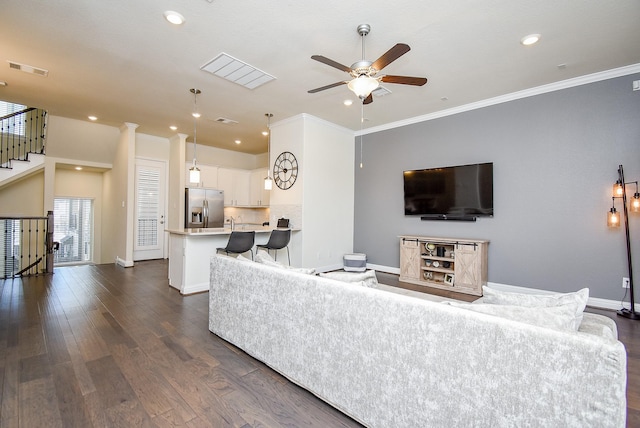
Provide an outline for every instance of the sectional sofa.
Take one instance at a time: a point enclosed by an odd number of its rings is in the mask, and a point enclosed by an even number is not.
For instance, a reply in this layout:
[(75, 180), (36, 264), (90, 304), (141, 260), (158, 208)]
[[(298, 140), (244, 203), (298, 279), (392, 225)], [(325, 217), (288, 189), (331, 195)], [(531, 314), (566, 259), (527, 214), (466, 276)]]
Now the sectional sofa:
[(218, 255), (211, 258), (209, 324), (210, 331), (238, 347), (349, 416), (369, 427), (624, 427), (626, 419), (626, 350), (618, 339), (615, 324), (608, 318), (585, 313), (578, 332), (539, 326), (471, 310), (267, 265)]

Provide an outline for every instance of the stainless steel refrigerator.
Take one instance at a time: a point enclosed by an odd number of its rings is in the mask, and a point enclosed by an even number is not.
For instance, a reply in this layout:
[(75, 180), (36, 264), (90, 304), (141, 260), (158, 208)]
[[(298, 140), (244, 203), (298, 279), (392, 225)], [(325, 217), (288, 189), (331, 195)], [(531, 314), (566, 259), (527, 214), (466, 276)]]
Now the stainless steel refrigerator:
[(223, 191), (214, 189), (196, 188), (187, 187), (185, 190), (185, 228), (215, 228), (224, 226), (224, 202)]

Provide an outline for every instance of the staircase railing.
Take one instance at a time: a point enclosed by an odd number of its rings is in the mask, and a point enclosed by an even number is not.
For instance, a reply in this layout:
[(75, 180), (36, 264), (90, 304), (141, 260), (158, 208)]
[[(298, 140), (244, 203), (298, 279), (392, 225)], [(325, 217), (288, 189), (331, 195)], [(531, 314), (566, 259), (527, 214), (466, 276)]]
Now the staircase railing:
[(47, 112), (44, 110), (31, 107), (23, 110), (0, 117), (0, 168), (11, 168), (13, 161), (28, 161), (30, 153), (45, 154), (46, 126)]
[(29, 276), (49, 273), (53, 273), (54, 251), (57, 246), (53, 241), (54, 222), (53, 212), (49, 211), (46, 217), (0, 217), (0, 279), (4, 279), (22, 276)]

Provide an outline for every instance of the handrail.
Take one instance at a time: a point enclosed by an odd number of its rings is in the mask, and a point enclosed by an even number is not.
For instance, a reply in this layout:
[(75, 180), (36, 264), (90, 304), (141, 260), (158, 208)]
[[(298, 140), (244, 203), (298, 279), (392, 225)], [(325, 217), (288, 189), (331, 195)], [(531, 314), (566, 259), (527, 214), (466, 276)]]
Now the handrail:
[(28, 107), (28, 108), (18, 111), (11, 113), (2, 117), (0, 117), (0, 121), (16, 116), (23, 114), (36, 109), (35, 107)]
[(40, 154), (45, 154), (46, 125), (47, 111), (33, 107), (29, 107), (17, 112), (11, 113), (0, 118), (0, 168), (4, 168), (11, 169), (13, 161), (29, 161), (29, 154), (35, 153)]
[(53, 240), (54, 223), (53, 212), (49, 211), (45, 217), (23, 216), (0, 216), (0, 279), (26, 275), (38, 275), (42, 273), (53, 273), (53, 261), (56, 244)]

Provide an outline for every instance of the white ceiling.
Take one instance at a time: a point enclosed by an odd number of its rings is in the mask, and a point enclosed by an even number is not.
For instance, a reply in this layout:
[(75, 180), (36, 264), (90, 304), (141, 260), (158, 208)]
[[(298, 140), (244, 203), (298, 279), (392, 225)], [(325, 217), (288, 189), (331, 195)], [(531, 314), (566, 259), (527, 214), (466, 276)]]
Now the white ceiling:
[[(140, 125), (136, 132), (167, 137), (175, 134), (168, 125), (176, 124), (180, 133), (193, 134), (191, 87), (203, 90), (197, 101), (203, 116), (198, 123), (198, 143), (250, 153), (266, 152), (265, 113), (273, 113), (273, 123), (304, 112), (359, 132), (360, 128), (360, 104), (345, 85), (311, 95), (308, 90), (350, 78), (346, 73), (310, 59), (311, 55), (322, 55), (348, 66), (361, 59), (361, 40), (355, 27), (366, 22), (372, 29), (366, 40), (366, 59), (373, 61), (398, 42), (408, 43), (412, 50), (385, 68), (383, 74), (428, 77), (428, 83), (422, 87), (382, 84), (393, 92), (365, 106), (365, 129), (579, 76), (640, 63), (640, 0), (563, 0), (460, 0), (360, 1), (326, 0), (315, 2), (295, 0), (64, 0), (48, 1), (2, 0), (0, 19), (0, 80), (8, 83), (0, 88), (0, 99), (47, 109), (51, 115), (87, 120), (88, 114), (97, 115), (99, 123), (116, 126), (129, 121)], [(199, 68), (223, 52), (277, 77), (252, 91), (203, 71)], [(48, 70), (47, 78), (9, 68), (8, 60)], [(177, 10), (187, 19), (182, 26), (174, 26), (163, 20), (165, 10)], [(519, 39), (532, 32), (543, 35), (538, 45), (523, 47)], [(221, 116), (239, 122), (228, 126), (214, 121)], [(344, 99), (355, 100), (351, 108), (343, 105)]]

